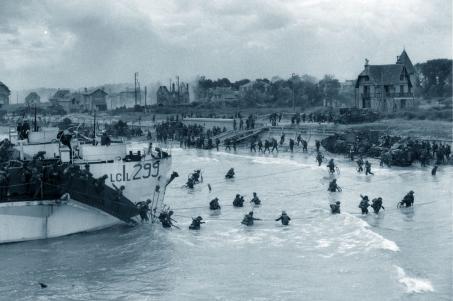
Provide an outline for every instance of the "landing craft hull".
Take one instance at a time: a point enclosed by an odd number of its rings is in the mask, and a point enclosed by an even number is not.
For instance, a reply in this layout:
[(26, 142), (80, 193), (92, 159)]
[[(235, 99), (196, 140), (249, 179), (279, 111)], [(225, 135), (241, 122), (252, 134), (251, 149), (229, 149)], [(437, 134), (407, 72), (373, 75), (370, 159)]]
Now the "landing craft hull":
[(86, 205), (71, 199), (63, 201), (49, 200), (10, 202), (0, 203), (0, 243), (6, 243), (59, 237), (76, 233), (93, 231), (103, 229), (123, 222), (117, 218), (110, 215), (101, 210)]
[[(83, 170), (87, 163), (94, 178), (99, 178), (105, 175), (108, 177), (105, 184), (112, 188), (124, 186), (125, 190), (123, 192), (124, 196), (133, 202), (145, 201), (157, 197), (154, 193), (156, 185), (160, 185), (160, 194), (163, 194), (171, 166), (171, 156), (161, 159), (154, 159), (148, 155), (143, 159), (139, 161), (126, 161), (122, 160), (122, 152), (126, 152), (127, 146), (123, 144), (111, 146), (93, 146), (85, 145), (83, 149), (85, 150), (84, 156), (85, 160), (74, 160), (74, 163), (80, 165)], [(45, 157), (49, 159), (62, 156), (59, 143), (44, 143), (42, 144), (20, 144), (14, 147), (22, 154), (22, 157), (31, 158), (40, 151), (45, 151)]]

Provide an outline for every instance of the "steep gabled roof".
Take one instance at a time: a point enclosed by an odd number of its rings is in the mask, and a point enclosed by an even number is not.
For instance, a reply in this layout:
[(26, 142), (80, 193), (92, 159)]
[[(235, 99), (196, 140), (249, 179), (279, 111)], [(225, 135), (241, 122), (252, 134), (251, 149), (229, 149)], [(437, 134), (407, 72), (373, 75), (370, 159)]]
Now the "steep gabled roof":
[(160, 94), (170, 94), (170, 92), (166, 86), (159, 86), (157, 93)]
[(407, 75), (407, 72), (404, 65), (400, 64), (393, 64), (389, 65), (370, 65), (366, 66), (364, 70), (360, 73), (359, 78), (362, 76), (369, 76), (369, 81), (377, 85), (397, 85), (401, 83), (400, 76), (404, 71)]
[(54, 95), (53, 98), (63, 98), (69, 94), (70, 92), (69, 90), (65, 89), (61, 90), (57, 90)]
[(400, 56), (397, 57), (397, 61), (396, 64), (401, 64), (405, 66), (408, 73), (411, 74), (415, 73), (415, 69), (408, 55), (404, 49)]
[(108, 95), (108, 93), (107, 93), (102, 89), (98, 88), (96, 89), (95, 89), (91, 91), (85, 93), (85, 95), (91, 95), (99, 91), (101, 91), (104, 95)]
[(2, 82), (0, 80), (0, 87), (2, 87), (6, 89), (8, 91), (6, 92), (11, 92), (9, 88)]

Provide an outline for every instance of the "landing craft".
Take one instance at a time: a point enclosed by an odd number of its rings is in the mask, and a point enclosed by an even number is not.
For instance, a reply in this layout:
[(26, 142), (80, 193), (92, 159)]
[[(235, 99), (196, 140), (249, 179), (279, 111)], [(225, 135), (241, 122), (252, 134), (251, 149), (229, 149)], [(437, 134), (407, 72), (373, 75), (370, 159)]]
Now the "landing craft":
[[(82, 232), (98, 230), (122, 223), (133, 224), (138, 221), (138, 211), (135, 203), (151, 199), (155, 210), (160, 211), (164, 199), (166, 187), (169, 181), (168, 174), (171, 167), (171, 155), (159, 149), (155, 150), (145, 149), (134, 151), (131, 145), (123, 142), (104, 145), (83, 144), (76, 140), (71, 141), (71, 149), (55, 139), (58, 128), (30, 132), (27, 139), (15, 139), (14, 135), (10, 135), (10, 140), (14, 142), (14, 149), (18, 151), (20, 158), (5, 169), (10, 179), (7, 189), (0, 201), (0, 243), (57, 237)], [(39, 151), (42, 155), (38, 160), (44, 169), (38, 171), (45, 178), (42, 182), (40, 192), (34, 193), (23, 179), (24, 162), (34, 157)], [(45, 169), (58, 164), (62, 168), (75, 168), (76, 171), (56, 179), (48, 180)], [(97, 179), (105, 176), (105, 180), (100, 185)]]

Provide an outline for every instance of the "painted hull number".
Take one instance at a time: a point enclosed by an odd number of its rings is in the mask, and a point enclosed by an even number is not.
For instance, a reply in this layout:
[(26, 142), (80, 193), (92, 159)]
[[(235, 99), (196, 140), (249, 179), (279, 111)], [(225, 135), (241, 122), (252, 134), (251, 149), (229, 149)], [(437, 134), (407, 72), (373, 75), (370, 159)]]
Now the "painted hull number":
[(131, 174), (126, 170), (126, 165), (123, 165), (122, 172), (116, 173), (111, 173), (110, 178), (111, 182), (125, 182), (138, 180), (145, 179), (152, 177), (159, 177), (159, 169), (160, 165), (159, 161), (152, 163), (138, 163), (134, 165)]

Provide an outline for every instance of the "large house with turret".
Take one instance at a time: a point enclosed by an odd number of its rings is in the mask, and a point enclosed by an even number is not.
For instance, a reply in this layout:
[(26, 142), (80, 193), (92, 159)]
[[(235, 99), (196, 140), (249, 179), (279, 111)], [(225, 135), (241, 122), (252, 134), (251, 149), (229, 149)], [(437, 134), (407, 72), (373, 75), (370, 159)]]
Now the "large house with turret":
[(364, 70), (359, 74), (355, 84), (355, 105), (359, 108), (368, 108), (382, 112), (393, 112), (414, 106), (415, 100), (413, 92), (415, 84), (415, 70), (410, 59), (404, 49), (400, 56), (398, 56), (395, 64), (381, 65), (370, 65), (366, 58), (365, 63)]

